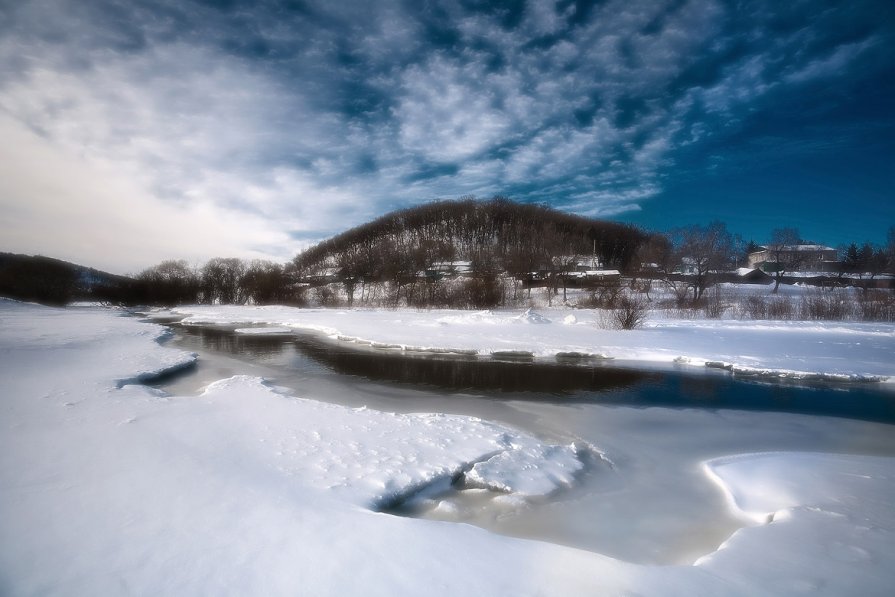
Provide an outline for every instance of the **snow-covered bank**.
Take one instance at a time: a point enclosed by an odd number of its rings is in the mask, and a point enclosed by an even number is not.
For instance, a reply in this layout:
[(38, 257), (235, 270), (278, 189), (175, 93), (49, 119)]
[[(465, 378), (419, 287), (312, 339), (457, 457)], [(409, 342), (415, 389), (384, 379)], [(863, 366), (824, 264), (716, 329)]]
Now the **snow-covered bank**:
[(188, 324), (267, 325), (282, 333), (282, 328), (318, 332), (342, 342), (419, 352), (448, 352), (483, 355), (528, 354), (536, 358), (549, 359), (569, 354), (640, 362), (644, 366), (673, 363), (701, 367), (708, 363), (744, 375), (832, 381), (882, 381), (895, 377), (895, 325), (882, 323), (709, 320), (650, 320), (643, 329), (625, 331), (605, 329), (600, 325), (601, 313), (594, 310), (559, 308), (540, 311), (512, 310), (468, 312), (458, 311), (296, 309), (287, 307), (190, 306), (174, 309)]
[[(632, 593), (655, 595), (741, 594), (795, 594), (814, 586), (819, 594), (886, 594), (895, 569), (894, 459), (857, 456), (807, 457), (797, 454), (758, 455), (712, 461), (707, 465), (741, 510), (779, 512), (772, 523), (742, 529), (722, 549), (694, 566), (641, 566), (562, 546), (498, 536), (471, 526), (394, 517), (374, 510), (384, 502), (469, 470), (471, 484), (522, 495), (550, 492), (574, 481), (583, 446), (554, 446), (506, 426), (463, 416), (428, 414), (400, 415), (321, 403), (274, 389), (256, 378), (239, 376), (213, 383), (198, 397), (172, 397), (132, 384), (117, 389), (118, 381), (181, 363), (192, 356), (156, 344), (161, 328), (102, 312), (51, 309), (2, 302), (0, 306), (0, 495), (0, 592), (7, 594), (285, 594), (344, 595), (472, 594), (573, 595)], [(830, 515), (798, 515), (819, 508)], [(785, 474), (796, 467), (801, 475), (795, 480)], [(837, 482), (845, 470), (855, 479)], [(865, 502), (874, 504), (871, 515), (863, 511)]]

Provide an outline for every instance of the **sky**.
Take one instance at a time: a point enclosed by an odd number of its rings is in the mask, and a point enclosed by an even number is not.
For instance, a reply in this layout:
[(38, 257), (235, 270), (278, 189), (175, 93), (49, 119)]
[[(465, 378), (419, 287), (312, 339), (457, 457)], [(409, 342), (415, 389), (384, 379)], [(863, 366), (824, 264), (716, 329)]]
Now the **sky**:
[(48, 255), (120, 273), (133, 273), (167, 258), (199, 263), (215, 255), (287, 261), (304, 247), (393, 210), (442, 198), (508, 196), (513, 199), (658, 230), (719, 220), (747, 240), (767, 241), (773, 228), (796, 227), (804, 239), (830, 245), (885, 240), (895, 214), (895, 1), (755, 0), (453, 1), (179, 0), (0, 0), (0, 251)]

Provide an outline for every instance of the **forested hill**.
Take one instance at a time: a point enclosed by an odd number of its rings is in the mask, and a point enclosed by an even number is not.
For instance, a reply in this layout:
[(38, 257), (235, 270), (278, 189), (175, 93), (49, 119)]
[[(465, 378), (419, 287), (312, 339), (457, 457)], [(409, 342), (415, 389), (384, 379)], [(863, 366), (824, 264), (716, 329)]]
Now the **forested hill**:
[(16, 254), (1, 252), (0, 257), (0, 295), (21, 300), (60, 305), (76, 299), (102, 300), (106, 298), (103, 291), (122, 287), (134, 281), (129, 278), (112, 274), (84, 266), (48, 257)]
[(565, 213), (541, 205), (519, 204), (501, 196), (488, 200), (462, 199), (454, 201), (439, 201), (387, 214), (369, 223), (356, 227), (312, 247), (296, 256), (293, 263), (299, 275), (313, 275), (327, 269), (337, 268), (341, 275), (380, 280), (396, 279), (425, 269), (434, 263), (461, 260), (472, 262), (472, 270), (483, 272), (529, 272), (562, 259), (590, 258), (594, 251), (605, 267), (627, 268), (645, 235), (634, 227)]

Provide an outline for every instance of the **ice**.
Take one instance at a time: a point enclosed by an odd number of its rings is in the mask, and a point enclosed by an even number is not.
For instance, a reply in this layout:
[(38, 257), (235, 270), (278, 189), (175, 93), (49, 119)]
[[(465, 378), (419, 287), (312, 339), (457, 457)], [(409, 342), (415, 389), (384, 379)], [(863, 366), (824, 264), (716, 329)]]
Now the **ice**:
[(235, 333), (242, 335), (274, 335), (278, 336), (287, 335), (291, 335), (295, 332), (293, 328), (278, 326), (267, 326), (263, 327), (239, 328), (235, 329)]
[(546, 496), (563, 487), (570, 487), (574, 482), (575, 476), (584, 466), (578, 455), (578, 451), (574, 445), (565, 446), (545, 445), (528, 441), (522, 443), (517, 443), (510, 449), (493, 456), (484, 462), (476, 463), (465, 476), (467, 484), (473, 487), (482, 487), (523, 496)]

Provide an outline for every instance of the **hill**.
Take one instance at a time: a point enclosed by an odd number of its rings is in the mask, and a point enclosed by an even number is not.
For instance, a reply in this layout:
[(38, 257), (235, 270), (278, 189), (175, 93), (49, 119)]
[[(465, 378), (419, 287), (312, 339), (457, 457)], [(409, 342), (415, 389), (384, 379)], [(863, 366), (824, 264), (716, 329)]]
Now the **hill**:
[(0, 253), (0, 296), (52, 305), (61, 305), (77, 299), (94, 300), (106, 300), (109, 293), (134, 282), (129, 278), (112, 274), (84, 266), (48, 257), (8, 253)]
[(485, 201), (466, 198), (454, 201), (438, 201), (390, 213), (324, 241), (299, 254), (293, 261), (295, 271), (303, 278), (320, 277), (331, 271), (341, 279), (348, 277), (366, 280), (399, 282), (439, 263), (465, 261), (473, 273), (483, 275), (499, 272), (514, 274), (558, 267), (560, 261), (578, 259), (596, 260), (606, 267), (626, 269), (645, 235), (634, 227), (566, 213), (542, 205), (520, 204), (500, 196)]

